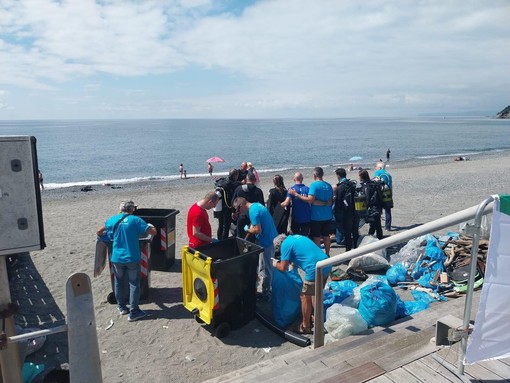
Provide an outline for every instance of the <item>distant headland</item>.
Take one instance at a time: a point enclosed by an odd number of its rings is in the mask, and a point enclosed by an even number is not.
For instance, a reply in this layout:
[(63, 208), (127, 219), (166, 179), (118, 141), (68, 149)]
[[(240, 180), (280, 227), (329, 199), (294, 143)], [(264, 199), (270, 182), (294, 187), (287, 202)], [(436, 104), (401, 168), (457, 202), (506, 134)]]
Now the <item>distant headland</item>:
[(498, 113), (497, 112), (496, 118), (506, 119), (510, 118), (510, 105), (508, 106)]

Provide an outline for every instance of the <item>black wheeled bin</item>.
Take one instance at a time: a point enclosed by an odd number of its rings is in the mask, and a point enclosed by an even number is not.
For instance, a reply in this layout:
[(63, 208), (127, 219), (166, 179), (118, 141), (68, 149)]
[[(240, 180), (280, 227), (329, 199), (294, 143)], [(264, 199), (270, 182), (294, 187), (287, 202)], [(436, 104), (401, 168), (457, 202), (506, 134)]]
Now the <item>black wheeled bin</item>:
[(157, 209), (142, 208), (135, 210), (134, 215), (138, 216), (148, 223), (152, 224), (156, 228), (157, 232), (151, 244), (151, 261), (150, 265), (152, 270), (165, 271), (169, 269), (175, 262), (175, 243), (176, 235), (175, 231), (176, 223), (176, 216), (179, 212), (179, 210), (171, 209)]
[(182, 252), (183, 303), (186, 309), (193, 313), (198, 322), (204, 322), (213, 328), (217, 337), (221, 338), (227, 336), (230, 330), (242, 327), (254, 318), (256, 307), (256, 285), (259, 254), (263, 251), (262, 247), (240, 238), (232, 237), (225, 240), (198, 247), (194, 249), (184, 246)]

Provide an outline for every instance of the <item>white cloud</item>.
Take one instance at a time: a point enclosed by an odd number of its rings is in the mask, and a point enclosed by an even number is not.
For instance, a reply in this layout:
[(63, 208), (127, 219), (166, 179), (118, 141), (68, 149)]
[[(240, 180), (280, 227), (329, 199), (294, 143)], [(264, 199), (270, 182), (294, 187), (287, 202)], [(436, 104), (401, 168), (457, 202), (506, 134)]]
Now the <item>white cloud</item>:
[[(107, 82), (122, 82), (124, 78), (139, 79), (135, 86), (127, 86), (122, 94), (133, 99), (135, 94), (144, 96), (133, 110), (149, 111), (159, 105), (143, 85), (145, 78), (198, 71), (205, 92), (168, 97), (176, 104), (170, 108), (161, 104), (159, 110), (171, 117), (177, 107), (182, 114), (189, 108), (193, 111), (229, 113), (229, 109), (285, 111), (296, 109), (324, 110), (325, 114), (351, 111), (368, 105), (397, 112), (403, 107), (415, 110), (458, 105), (464, 107), (470, 103), (493, 102), (507, 94), (510, 30), (510, 3), (504, 0), (474, 1), (388, 1), (286, 0), (258, 1), (236, 14), (225, 7), (230, 3), (209, 0), (153, 1), (134, 2), (126, 1), (19, 0), (0, 3), (0, 85), (44, 91), (62, 89), (66, 84), (76, 80), (97, 84), (93, 76), (105, 76), (100, 83), (101, 90), (116, 93)], [(213, 80), (219, 69), (240, 87), (229, 91)], [(108, 110), (123, 109), (123, 100), (104, 100)], [(97, 87), (81, 85), (82, 90), (89, 92)]]

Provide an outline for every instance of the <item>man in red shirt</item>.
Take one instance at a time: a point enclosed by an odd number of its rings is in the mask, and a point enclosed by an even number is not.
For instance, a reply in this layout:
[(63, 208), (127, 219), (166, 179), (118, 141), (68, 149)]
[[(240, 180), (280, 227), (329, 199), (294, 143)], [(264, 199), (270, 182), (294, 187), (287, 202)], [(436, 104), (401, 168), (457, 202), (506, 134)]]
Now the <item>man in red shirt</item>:
[(190, 207), (187, 218), (187, 232), (189, 239), (189, 247), (193, 248), (213, 242), (211, 226), (209, 222), (209, 217), (207, 211), (215, 206), (219, 199), (218, 195), (213, 191), (207, 193), (205, 197)]

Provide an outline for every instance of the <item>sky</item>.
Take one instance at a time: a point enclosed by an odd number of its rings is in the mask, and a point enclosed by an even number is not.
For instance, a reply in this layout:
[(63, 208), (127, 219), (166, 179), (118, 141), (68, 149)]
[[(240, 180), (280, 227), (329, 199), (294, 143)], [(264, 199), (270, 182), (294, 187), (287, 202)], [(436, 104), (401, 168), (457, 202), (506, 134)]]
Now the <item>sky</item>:
[(58, 0), (0, 0), (0, 120), (147, 118), (330, 118), (353, 117), (402, 117), (429, 114), (495, 114), (510, 104), (510, 1), (506, 0), (235, 0)]

